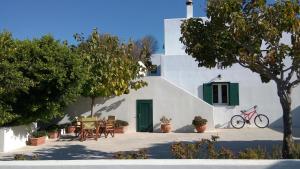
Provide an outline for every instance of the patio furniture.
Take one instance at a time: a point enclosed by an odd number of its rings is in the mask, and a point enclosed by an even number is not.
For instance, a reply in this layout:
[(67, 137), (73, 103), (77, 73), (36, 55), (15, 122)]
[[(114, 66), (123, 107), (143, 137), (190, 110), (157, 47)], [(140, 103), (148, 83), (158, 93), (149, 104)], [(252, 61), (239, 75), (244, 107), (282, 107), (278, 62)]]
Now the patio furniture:
[(88, 117), (84, 118), (81, 118), (80, 122), (81, 124), (81, 131), (79, 137), (80, 135), (80, 141), (82, 141), (86, 140), (86, 138), (90, 137), (95, 139), (97, 142), (97, 140), (99, 136), (99, 125), (96, 117)]
[(114, 137), (115, 129), (115, 123), (114, 125), (115, 121), (116, 120), (107, 120), (105, 124), (105, 130), (104, 135), (105, 133), (105, 137), (106, 139), (109, 134), (113, 137)]

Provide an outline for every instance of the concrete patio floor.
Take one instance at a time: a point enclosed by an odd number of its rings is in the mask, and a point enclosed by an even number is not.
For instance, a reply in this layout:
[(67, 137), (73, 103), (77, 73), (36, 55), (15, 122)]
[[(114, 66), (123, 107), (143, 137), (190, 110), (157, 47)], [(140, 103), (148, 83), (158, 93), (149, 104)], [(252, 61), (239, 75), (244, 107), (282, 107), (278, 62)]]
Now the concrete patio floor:
[[(235, 151), (246, 148), (259, 146), (263, 148), (270, 149), (275, 145), (281, 144), (282, 135), (281, 131), (270, 129), (246, 128), (244, 129), (218, 129), (204, 133), (134, 133), (116, 134), (114, 138), (110, 137), (106, 138), (102, 137), (97, 141), (90, 139), (81, 143), (77, 138), (66, 136), (58, 140), (49, 140), (43, 145), (35, 147), (36, 146), (29, 146), (7, 153), (0, 153), (0, 160), (12, 160), (15, 154), (20, 154), (31, 155), (36, 153), (39, 154), (41, 160), (65, 160), (88, 159), (110, 159), (116, 151), (135, 151), (142, 148), (146, 148), (149, 156), (149, 158), (158, 159), (171, 158), (170, 149), (170, 145), (175, 142), (182, 141), (188, 142), (199, 141), (203, 138), (209, 138), (213, 135), (218, 135), (220, 138), (218, 142), (218, 145), (230, 148)], [(294, 135), (297, 142), (300, 141), (300, 129), (294, 129)]]

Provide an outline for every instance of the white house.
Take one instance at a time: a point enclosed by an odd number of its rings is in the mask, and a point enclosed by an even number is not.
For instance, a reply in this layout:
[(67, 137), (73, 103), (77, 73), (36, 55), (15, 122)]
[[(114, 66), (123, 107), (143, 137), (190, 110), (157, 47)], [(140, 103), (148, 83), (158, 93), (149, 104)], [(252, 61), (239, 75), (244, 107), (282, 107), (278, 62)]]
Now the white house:
[[(148, 82), (148, 86), (136, 91), (131, 91), (130, 94), (108, 99), (98, 98), (95, 108), (97, 114), (103, 117), (110, 115), (115, 115), (117, 119), (125, 120), (129, 122), (129, 131), (136, 132), (159, 131), (160, 123), (159, 119), (163, 116), (172, 118), (172, 126), (174, 132), (190, 132), (194, 130), (191, 124), (194, 116), (200, 115), (208, 120), (208, 127), (210, 131), (216, 128), (227, 128), (231, 127), (229, 122), (232, 116), (240, 113), (240, 110), (249, 108), (257, 104), (258, 112), (267, 115), (270, 121), (270, 126), (276, 128), (282, 126), (282, 110), (277, 94), (276, 85), (272, 82), (266, 84), (261, 82), (259, 75), (238, 65), (234, 65), (230, 68), (226, 69), (216, 69), (199, 68), (193, 58), (185, 53), (183, 44), (179, 40), (180, 34), (180, 25), (185, 18), (178, 18), (174, 19), (164, 19), (165, 54), (156, 54), (152, 56), (152, 62), (158, 65), (157, 76), (148, 76), (143, 79)], [(76, 116), (84, 114), (89, 115), (90, 111), (90, 99), (86, 98), (81, 98), (67, 109), (71, 116)], [(295, 127), (300, 127), (300, 88), (299, 86), (293, 90), (292, 99), (293, 123)], [(192, 1), (187, 0), (187, 18), (193, 17), (193, 10)], [(66, 116), (61, 122), (65, 122), (70, 116)], [(290, 43), (286, 38), (286, 43)]]

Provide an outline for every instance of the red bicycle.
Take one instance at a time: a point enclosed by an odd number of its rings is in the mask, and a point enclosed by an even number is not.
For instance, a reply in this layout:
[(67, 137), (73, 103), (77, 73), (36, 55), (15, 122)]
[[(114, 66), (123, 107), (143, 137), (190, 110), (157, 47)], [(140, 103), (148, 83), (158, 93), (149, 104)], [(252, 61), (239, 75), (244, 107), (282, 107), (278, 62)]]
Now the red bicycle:
[(250, 121), (253, 117), (255, 117), (254, 120), (255, 125), (260, 128), (264, 128), (268, 126), (269, 124), (269, 120), (267, 116), (263, 114), (258, 114), (256, 110), (257, 106), (256, 104), (255, 106), (254, 106), (247, 110), (241, 110), (242, 115), (234, 115), (231, 119), (231, 124), (234, 128), (239, 129), (244, 127), (245, 123), (250, 124), (251, 124)]

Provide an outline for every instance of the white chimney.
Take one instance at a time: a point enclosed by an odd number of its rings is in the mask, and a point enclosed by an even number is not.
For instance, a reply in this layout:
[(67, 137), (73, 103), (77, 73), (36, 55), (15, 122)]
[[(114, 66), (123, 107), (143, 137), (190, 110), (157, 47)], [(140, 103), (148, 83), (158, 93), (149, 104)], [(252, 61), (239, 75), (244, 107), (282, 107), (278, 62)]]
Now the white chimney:
[(189, 18), (192, 18), (193, 16), (193, 4), (192, 0), (186, 0), (187, 12), (187, 16), (185, 17)]

